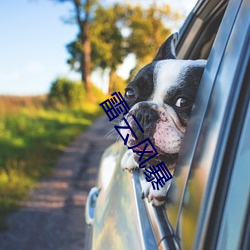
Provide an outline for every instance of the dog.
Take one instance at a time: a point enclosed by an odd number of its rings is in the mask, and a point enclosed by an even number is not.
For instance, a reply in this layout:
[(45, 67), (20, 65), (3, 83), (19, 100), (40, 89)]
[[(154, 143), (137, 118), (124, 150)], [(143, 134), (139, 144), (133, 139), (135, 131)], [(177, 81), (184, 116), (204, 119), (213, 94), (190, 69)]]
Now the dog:
[[(122, 131), (123, 136), (129, 135), (127, 145), (131, 147), (137, 144), (144, 139), (149, 138), (159, 154), (146, 162), (146, 167), (158, 164), (159, 162), (163, 161), (172, 175), (175, 168), (178, 155), (192, 107), (203, 71), (206, 64), (206, 60), (180, 60), (176, 59), (175, 47), (178, 40), (178, 33), (174, 33), (162, 44), (158, 52), (152, 62), (141, 69), (134, 78), (128, 85), (125, 90), (124, 98), (131, 109), (125, 117), (138, 138), (136, 139), (129, 129)], [(147, 197), (149, 202), (156, 206), (164, 204), (168, 190), (171, 184), (169, 180), (162, 188), (154, 190), (150, 182), (146, 182), (144, 174), (143, 176), (142, 191), (142, 198)], [(139, 155), (135, 153), (130, 149), (125, 154), (122, 159), (121, 164), (122, 169), (132, 171), (139, 167)], [(140, 131), (132, 116), (134, 116), (143, 129), (144, 133)], [(143, 175), (141, 169), (139, 174)], [(137, 151), (144, 148), (137, 148)], [(124, 120), (120, 123), (124, 125)], [(151, 155), (147, 155), (143, 157), (148, 157)]]

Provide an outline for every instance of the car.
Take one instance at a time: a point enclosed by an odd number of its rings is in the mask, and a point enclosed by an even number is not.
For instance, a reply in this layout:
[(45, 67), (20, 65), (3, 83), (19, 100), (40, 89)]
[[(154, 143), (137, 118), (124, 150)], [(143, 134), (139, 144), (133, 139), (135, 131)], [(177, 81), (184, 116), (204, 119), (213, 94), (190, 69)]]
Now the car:
[(104, 152), (101, 161), (97, 185), (91, 189), (87, 200), (85, 217), (88, 225), (88, 231), (86, 243), (86, 249), (149, 249), (241, 249), (246, 250), (250, 248), (250, 98), (250, 0), (209, 0), (198, 2), (188, 17), (180, 32), (180, 37), (177, 47), (177, 58), (182, 59), (207, 59), (207, 65), (204, 71), (179, 156), (176, 168), (165, 206), (156, 207), (141, 198), (141, 182), (137, 170), (131, 174), (120, 170), (121, 158), (127, 149), (122, 142), (115, 143)]

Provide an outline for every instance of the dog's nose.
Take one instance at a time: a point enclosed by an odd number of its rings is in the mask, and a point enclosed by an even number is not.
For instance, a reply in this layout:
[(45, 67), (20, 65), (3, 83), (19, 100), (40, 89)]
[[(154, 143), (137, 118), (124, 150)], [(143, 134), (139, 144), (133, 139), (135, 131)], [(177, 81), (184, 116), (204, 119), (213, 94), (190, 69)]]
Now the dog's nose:
[(159, 117), (158, 113), (154, 110), (148, 109), (139, 109), (135, 114), (135, 116), (138, 122), (139, 122), (143, 129), (145, 129), (153, 125), (159, 118)]

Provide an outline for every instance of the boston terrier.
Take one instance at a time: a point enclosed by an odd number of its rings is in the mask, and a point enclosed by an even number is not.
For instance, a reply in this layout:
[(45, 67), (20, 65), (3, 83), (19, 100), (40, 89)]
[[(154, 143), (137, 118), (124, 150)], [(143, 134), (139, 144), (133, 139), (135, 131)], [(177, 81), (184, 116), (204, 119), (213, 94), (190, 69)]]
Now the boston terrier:
[[(146, 168), (150, 166), (158, 164), (162, 161), (166, 166), (172, 175), (173, 174), (181, 144), (195, 97), (196, 93), (206, 62), (205, 60), (180, 60), (176, 59), (175, 47), (178, 40), (178, 33), (174, 33), (162, 44), (158, 52), (152, 62), (141, 69), (126, 88), (124, 97), (127, 103), (130, 107), (130, 111), (125, 117), (134, 132), (137, 136), (137, 140), (133, 135), (129, 129), (121, 131), (124, 137), (129, 134), (127, 146), (132, 147), (148, 137), (157, 150), (158, 155), (146, 162)], [(158, 190), (153, 188), (151, 182), (146, 182), (145, 175), (143, 175), (142, 192), (142, 198), (147, 197), (149, 202), (157, 206), (161, 205), (165, 202), (167, 193), (172, 181), (167, 181), (165, 185)], [(121, 168), (131, 171), (138, 168), (140, 155), (134, 152), (130, 148), (122, 158)], [(143, 133), (139, 130), (137, 125), (132, 116), (134, 116), (145, 132)], [(142, 157), (149, 157), (151, 154), (146, 154)], [(139, 147), (136, 151), (144, 149)], [(124, 120), (121, 125), (125, 125)], [(142, 176), (142, 169), (140, 173)]]

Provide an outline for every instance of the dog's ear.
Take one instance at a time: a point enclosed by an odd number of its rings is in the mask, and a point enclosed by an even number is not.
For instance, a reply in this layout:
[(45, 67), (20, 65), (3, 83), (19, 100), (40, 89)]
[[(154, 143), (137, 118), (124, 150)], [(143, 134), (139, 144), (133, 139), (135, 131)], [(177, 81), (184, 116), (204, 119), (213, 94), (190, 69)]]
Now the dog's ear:
[(176, 54), (175, 49), (178, 39), (179, 36), (178, 33), (173, 33), (172, 35), (168, 37), (164, 43), (162, 44), (155, 57), (153, 60), (154, 61), (162, 60), (167, 59), (176, 59)]

